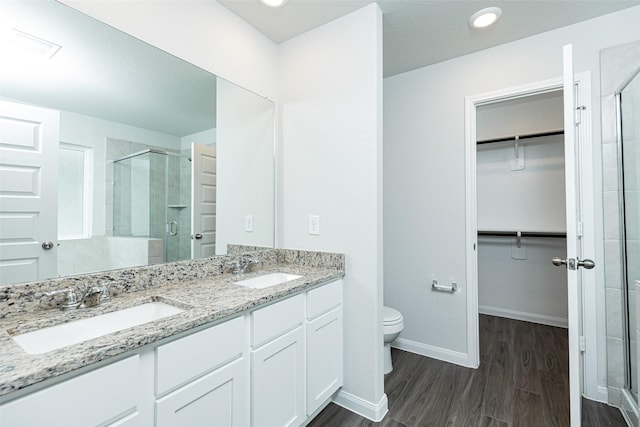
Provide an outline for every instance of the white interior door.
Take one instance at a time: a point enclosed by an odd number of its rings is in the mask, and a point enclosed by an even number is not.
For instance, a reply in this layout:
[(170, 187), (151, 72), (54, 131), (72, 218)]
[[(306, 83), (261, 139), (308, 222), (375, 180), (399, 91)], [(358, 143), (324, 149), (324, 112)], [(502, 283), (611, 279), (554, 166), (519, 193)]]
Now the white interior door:
[(59, 112), (7, 101), (0, 101), (0, 284), (19, 283), (54, 277), (57, 271), (57, 200), (59, 125)]
[(582, 268), (594, 268), (594, 262), (583, 258), (581, 237), (582, 233), (582, 221), (580, 196), (581, 192), (580, 185), (579, 124), (576, 100), (576, 84), (573, 70), (572, 45), (566, 45), (563, 49), (564, 128), (565, 134), (565, 179), (566, 195), (567, 247), (566, 259), (554, 259), (554, 264), (563, 263), (566, 267), (568, 283), (568, 318), (570, 402), (571, 427), (581, 426), (581, 399), (584, 365), (581, 351), (582, 323)]
[(192, 258), (201, 258), (215, 255), (216, 229), (216, 152), (215, 148), (202, 144), (192, 143)]

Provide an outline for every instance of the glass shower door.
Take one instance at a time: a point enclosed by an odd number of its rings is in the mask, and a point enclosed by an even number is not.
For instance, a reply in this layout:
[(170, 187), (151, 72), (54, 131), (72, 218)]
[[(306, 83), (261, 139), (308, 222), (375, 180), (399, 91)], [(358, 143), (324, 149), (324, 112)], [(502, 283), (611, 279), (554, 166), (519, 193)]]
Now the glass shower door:
[(114, 195), (113, 214), (114, 236), (151, 238), (162, 239), (166, 244), (167, 190), (167, 155), (147, 150), (147, 151), (118, 160), (114, 162)]
[(638, 349), (637, 344), (636, 281), (640, 281), (640, 74), (636, 74), (619, 94), (621, 143), (619, 148), (622, 168), (621, 178), (622, 190), (620, 199), (623, 215), (623, 223), (621, 231), (623, 231), (623, 270), (625, 278), (624, 289), (627, 315), (625, 320), (627, 367), (627, 377), (628, 387), (637, 401), (638, 397)]

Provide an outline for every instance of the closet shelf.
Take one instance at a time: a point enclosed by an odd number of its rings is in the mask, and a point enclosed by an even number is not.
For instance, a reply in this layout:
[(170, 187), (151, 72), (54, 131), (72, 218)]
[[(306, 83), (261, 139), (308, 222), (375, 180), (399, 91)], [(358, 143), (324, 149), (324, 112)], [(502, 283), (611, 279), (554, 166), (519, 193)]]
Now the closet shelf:
[(478, 145), (484, 144), (515, 141), (516, 137), (520, 140), (534, 138), (564, 134), (564, 129), (554, 129), (556, 130), (551, 130), (539, 132), (518, 135), (508, 136), (493, 139), (481, 140), (477, 141)]
[(499, 231), (495, 230), (489, 231), (480, 231), (479, 229), (478, 234), (480, 236), (510, 236), (517, 237), (519, 232), (521, 237), (539, 237), (562, 238), (566, 238), (566, 232), (550, 232), (528, 231)]

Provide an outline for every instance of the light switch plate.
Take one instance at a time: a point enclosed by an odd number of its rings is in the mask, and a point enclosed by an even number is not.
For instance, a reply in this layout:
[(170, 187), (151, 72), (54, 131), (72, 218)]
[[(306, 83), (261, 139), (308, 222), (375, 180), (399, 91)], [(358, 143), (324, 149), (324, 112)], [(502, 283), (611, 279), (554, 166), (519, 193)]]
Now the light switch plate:
[(319, 215), (309, 215), (309, 234), (312, 235), (319, 235), (320, 233)]
[(245, 218), (245, 232), (253, 232), (253, 215), (246, 215)]

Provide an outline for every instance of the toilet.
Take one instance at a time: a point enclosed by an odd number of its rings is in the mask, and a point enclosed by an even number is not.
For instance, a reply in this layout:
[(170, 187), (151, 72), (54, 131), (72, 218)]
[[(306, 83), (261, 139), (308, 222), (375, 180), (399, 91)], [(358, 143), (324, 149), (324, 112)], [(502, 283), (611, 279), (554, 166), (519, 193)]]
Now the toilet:
[(384, 375), (389, 373), (393, 370), (391, 355), (391, 344), (400, 334), (404, 328), (403, 317), (399, 311), (390, 307), (384, 306), (383, 311), (384, 352)]

